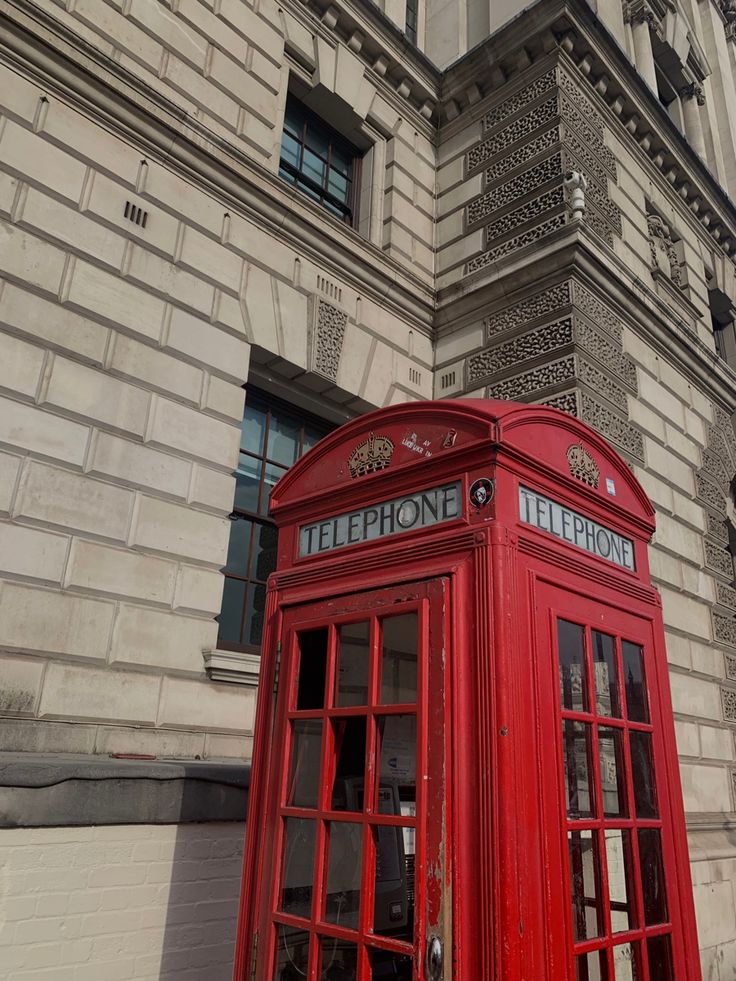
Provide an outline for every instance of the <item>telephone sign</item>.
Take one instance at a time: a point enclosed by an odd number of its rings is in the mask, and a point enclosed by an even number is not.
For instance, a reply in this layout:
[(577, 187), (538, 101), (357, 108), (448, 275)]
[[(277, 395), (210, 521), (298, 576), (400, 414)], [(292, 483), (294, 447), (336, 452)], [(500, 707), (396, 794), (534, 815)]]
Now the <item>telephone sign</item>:
[(556, 409), (498, 401), (460, 400), (395, 405), (356, 419), (324, 438), (289, 470), (271, 493), (271, 512), (278, 528), (277, 570), (268, 583), (234, 980), (241, 981), (701, 981), (660, 600), (650, 581), (647, 546), (655, 527), (653, 508), (628, 466), (592, 428)]

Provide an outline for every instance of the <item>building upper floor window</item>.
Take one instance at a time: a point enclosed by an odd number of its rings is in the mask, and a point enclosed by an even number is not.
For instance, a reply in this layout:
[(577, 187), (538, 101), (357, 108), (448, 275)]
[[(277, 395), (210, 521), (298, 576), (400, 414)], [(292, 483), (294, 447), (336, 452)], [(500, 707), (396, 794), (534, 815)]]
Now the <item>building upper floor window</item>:
[(405, 33), (408, 40), (417, 45), (418, 29), (418, 0), (407, 0), (406, 7), (406, 22)]
[(219, 618), (218, 647), (240, 650), (258, 650), (262, 636), (267, 577), (276, 567), (277, 534), (275, 525), (268, 517), (269, 497), (273, 487), (295, 461), (329, 431), (329, 426), (307, 418), (296, 410), (249, 389), (241, 433), (239, 464), (236, 473), (236, 487), (227, 563), (224, 570), (225, 580), (222, 609)]
[(280, 159), (279, 175), (339, 218), (351, 225), (356, 225), (356, 189), (359, 183), (360, 151), (333, 130), (290, 93), (287, 99)]

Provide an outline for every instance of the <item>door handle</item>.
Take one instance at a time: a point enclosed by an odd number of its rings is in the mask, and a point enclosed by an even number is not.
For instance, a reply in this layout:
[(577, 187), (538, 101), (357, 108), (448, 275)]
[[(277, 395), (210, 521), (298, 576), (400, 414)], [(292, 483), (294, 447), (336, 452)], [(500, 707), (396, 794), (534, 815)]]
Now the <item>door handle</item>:
[(425, 965), (425, 973), (428, 981), (442, 981), (443, 975), (443, 944), (439, 937), (431, 936), (428, 941), (426, 962)]

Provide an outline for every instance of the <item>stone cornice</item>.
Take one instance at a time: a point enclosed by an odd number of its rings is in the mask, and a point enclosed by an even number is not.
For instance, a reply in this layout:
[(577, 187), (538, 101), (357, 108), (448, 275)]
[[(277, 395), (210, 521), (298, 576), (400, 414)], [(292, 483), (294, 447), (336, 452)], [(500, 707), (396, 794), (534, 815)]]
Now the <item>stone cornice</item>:
[(165, 163), (258, 223), (291, 248), (306, 255), (325, 269), (427, 334), (431, 333), (434, 295), (432, 289), (350, 229), (336, 222), (326, 222), (323, 211), (306, 200), (295, 209), (293, 196), (277, 177), (192, 117), (173, 102), (77, 36), (29, 0), (0, 0), (1, 54), (11, 64), (34, 77), (40, 85), (72, 101), (92, 117), (141, 148), (143, 152)]

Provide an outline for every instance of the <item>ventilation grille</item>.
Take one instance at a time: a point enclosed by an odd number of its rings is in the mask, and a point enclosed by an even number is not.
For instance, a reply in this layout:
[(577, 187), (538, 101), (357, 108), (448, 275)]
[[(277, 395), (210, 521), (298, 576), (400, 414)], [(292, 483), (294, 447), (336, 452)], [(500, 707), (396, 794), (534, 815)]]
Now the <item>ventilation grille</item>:
[(317, 283), (318, 289), (331, 299), (341, 302), (342, 298), (342, 289), (322, 276), (318, 274), (317, 279)]
[(417, 385), (421, 385), (421, 373), (416, 369), (412, 367), (409, 367), (409, 379), (412, 384)]
[(440, 379), (440, 386), (442, 390), (446, 389), (455, 385), (456, 383), (456, 372), (457, 371), (453, 370), (442, 375)]
[(133, 223), (145, 229), (148, 219), (148, 212), (128, 201), (126, 201), (124, 212), (124, 217), (128, 219)]

